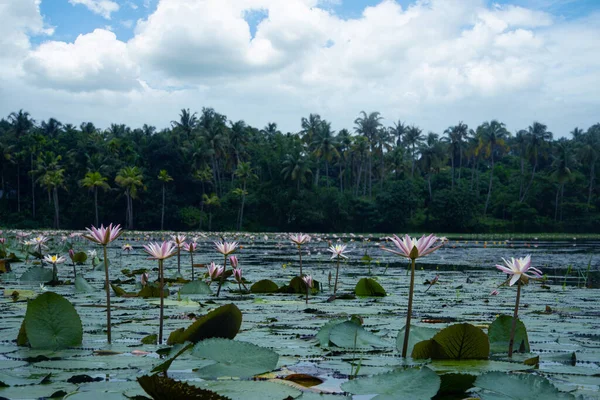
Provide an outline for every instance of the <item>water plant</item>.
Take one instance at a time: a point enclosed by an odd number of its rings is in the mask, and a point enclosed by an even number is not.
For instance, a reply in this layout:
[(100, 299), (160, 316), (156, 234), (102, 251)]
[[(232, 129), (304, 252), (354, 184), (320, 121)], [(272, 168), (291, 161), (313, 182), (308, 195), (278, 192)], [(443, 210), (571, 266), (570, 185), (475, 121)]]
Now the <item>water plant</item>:
[(110, 345), (111, 341), (111, 323), (110, 300), (110, 283), (109, 276), (107, 246), (121, 236), (123, 232), (119, 224), (114, 226), (112, 223), (105, 228), (102, 224), (99, 229), (93, 226), (90, 228), (86, 228), (87, 234), (81, 235), (86, 239), (100, 245), (103, 247), (103, 255), (105, 271), (105, 285), (106, 295), (107, 317), (107, 340)]
[(406, 359), (409, 340), (411, 318), (412, 314), (412, 308), (414, 289), (415, 267), (416, 259), (427, 255), (442, 247), (444, 241), (431, 233), (429, 236), (423, 235), (420, 239), (412, 238), (408, 235), (401, 239), (396, 235), (389, 238), (398, 250), (390, 249), (382, 246), (381, 249), (411, 260), (411, 273), (409, 291), (408, 307), (405, 328), (405, 333), (402, 351), (402, 357)]
[(509, 275), (508, 279), (499, 286), (508, 284), (512, 287), (516, 282), (517, 286), (517, 291), (514, 311), (511, 329), (508, 352), (508, 357), (512, 357), (516, 327), (517, 323), (521, 290), (521, 286), (528, 284), (530, 279), (542, 279), (542, 272), (538, 269), (531, 266), (531, 256), (527, 255), (526, 257), (520, 258), (503, 259), (505, 265), (496, 265), (496, 268)]
[(297, 247), (299, 255), (299, 276), (303, 276), (302, 269), (302, 253), (301, 249), (302, 245), (306, 244), (306, 243), (310, 242), (311, 238), (309, 235), (301, 233), (297, 234), (294, 234), (290, 235), (290, 239)]
[(186, 236), (184, 235), (171, 235), (171, 239), (177, 249), (177, 273), (181, 275), (180, 264), (180, 256), (181, 250), (184, 244), (185, 244)]
[(193, 282), (194, 278), (194, 264), (193, 253), (197, 250), (198, 244), (194, 241), (187, 243), (183, 243), (182, 248), (184, 251), (189, 252), (190, 256), (191, 266), (191, 279)]
[(224, 260), (223, 269), (216, 296), (219, 297), (221, 288), (224, 282), (227, 263), (227, 257), (235, 252), (238, 246), (238, 242), (229, 242), (222, 240), (224, 241), (219, 241), (213, 242), (218, 252), (224, 256)]
[(334, 297), (336, 294), (338, 285), (339, 269), (340, 261), (342, 258), (346, 259), (348, 258), (345, 254), (347, 246), (342, 244), (338, 244), (332, 245), (327, 250), (332, 253), (331, 259), (336, 258), (337, 263), (336, 264), (336, 274), (334, 284)]
[(208, 285), (210, 286), (211, 283), (216, 280), (219, 279), (224, 272), (224, 267), (216, 264), (213, 262), (207, 266), (209, 282)]
[(66, 259), (62, 256), (54, 255), (46, 255), (43, 260), (52, 265), (53, 269), (53, 276), (52, 281), (57, 283), (58, 277), (57, 264), (65, 263)]
[(309, 297), (309, 293), (311, 289), (312, 289), (314, 284), (313, 279), (311, 275), (305, 275), (307, 276), (303, 276), (302, 279), (304, 282), (306, 286), (306, 304), (308, 304)]
[(160, 305), (159, 328), (159, 336), (158, 343), (162, 344), (163, 333), (164, 299), (164, 260), (173, 256), (179, 248), (172, 242), (165, 241), (161, 244), (156, 242), (144, 245), (144, 251), (151, 256), (148, 259), (157, 260), (159, 265), (159, 277)]

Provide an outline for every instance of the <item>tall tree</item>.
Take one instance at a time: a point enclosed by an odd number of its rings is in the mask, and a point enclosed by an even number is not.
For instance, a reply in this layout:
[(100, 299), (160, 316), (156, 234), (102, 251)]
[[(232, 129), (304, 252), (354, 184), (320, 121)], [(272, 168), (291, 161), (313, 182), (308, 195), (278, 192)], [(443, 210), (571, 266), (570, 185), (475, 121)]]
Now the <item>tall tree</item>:
[(283, 167), (281, 171), (282, 176), (287, 180), (296, 181), (297, 190), (300, 191), (300, 183), (305, 184), (307, 180), (306, 176), (312, 174), (310, 167), (310, 163), (307, 157), (299, 154), (297, 155), (287, 154), (283, 162)]
[(407, 129), (404, 140), (406, 145), (411, 151), (412, 164), (411, 169), (411, 178), (415, 177), (414, 176), (415, 166), (417, 151), (418, 148), (425, 138), (422, 134), (422, 130), (416, 126), (414, 124)]
[(564, 196), (564, 190), (565, 184), (573, 179), (573, 175), (569, 166), (575, 163), (572, 154), (572, 150), (569, 142), (565, 140), (561, 140), (555, 148), (552, 165), (553, 169), (551, 176), (553, 180), (557, 183), (557, 190), (555, 198), (555, 205), (554, 220), (556, 221), (558, 217), (559, 207), (560, 202), (560, 220), (562, 220), (562, 200)]
[[(334, 133), (331, 129), (331, 124), (323, 119), (313, 139), (312, 146), (314, 155), (316, 156), (317, 160), (324, 160), (325, 164), (326, 182), (328, 188), (329, 186), (329, 163), (335, 158), (339, 158), (339, 153), (336, 147), (336, 140)], [(316, 184), (318, 187), (318, 180)]]
[(539, 122), (535, 122), (530, 126), (528, 128), (528, 135), (529, 139), (528, 152), (533, 164), (531, 179), (525, 188), (519, 200), (520, 202), (524, 201), (531, 186), (534, 180), (540, 157), (545, 154), (545, 151), (548, 147), (548, 142), (552, 140), (553, 133), (547, 130), (547, 126)]
[(249, 180), (253, 179), (257, 179), (257, 177), (254, 173), (250, 163), (248, 162), (240, 162), (237, 168), (235, 173), (238, 179), (240, 179), (242, 183), (241, 192), (241, 196), (242, 198), (240, 208), (238, 215), (238, 222), (237, 227), (238, 231), (241, 231), (243, 224), (243, 218), (244, 212), (245, 200), (247, 193), (247, 184)]
[(587, 164), (589, 169), (589, 180), (587, 202), (587, 206), (590, 207), (594, 187), (596, 166), (600, 157), (600, 124), (595, 124), (587, 130), (584, 134), (583, 131), (576, 128), (571, 132), (578, 146), (578, 156), (584, 164)]
[(127, 204), (126, 213), (126, 225), (128, 229), (133, 229), (133, 199), (137, 198), (139, 189), (143, 187), (143, 176), (141, 170), (135, 166), (133, 167), (123, 167), (118, 173), (115, 179), (115, 183), (123, 189), (126, 199)]
[(107, 190), (111, 188), (107, 182), (107, 178), (102, 176), (100, 172), (95, 171), (93, 172), (87, 172), (84, 178), (80, 180), (79, 185), (93, 192), (94, 196), (95, 223), (95, 227), (99, 226), (98, 198), (98, 189)]
[(505, 148), (505, 139), (509, 134), (505, 127), (504, 123), (501, 123), (496, 120), (493, 120), (482, 124), (482, 138), (481, 145), (484, 147), (486, 155), (490, 158), (490, 165), (491, 163), (488, 191), (484, 208), (484, 217), (487, 213), (488, 207), (492, 192), (495, 161), (496, 156), (500, 151), (500, 150)]
[(359, 117), (355, 119), (354, 123), (355, 125), (355, 131), (359, 134), (367, 138), (369, 146), (367, 157), (368, 157), (368, 183), (369, 197), (372, 197), (372, 180), (373, 176), (372, 171), (372, 157), (376, 134), (382, 125), (381, 121), (383, 118), (379, 112), (372, 112), (368, 114), (364, 111), (361, 111)]
[(160, 230), (163, 231), (164, 229), (165, 203), (166, 203), (166, 183), (173, 181), (173, 178), (169, 175), (167, 171), (163, 169), (159, 173), (157, 178), (161, 182), (162, 186), (162, 200), (161, 221)]

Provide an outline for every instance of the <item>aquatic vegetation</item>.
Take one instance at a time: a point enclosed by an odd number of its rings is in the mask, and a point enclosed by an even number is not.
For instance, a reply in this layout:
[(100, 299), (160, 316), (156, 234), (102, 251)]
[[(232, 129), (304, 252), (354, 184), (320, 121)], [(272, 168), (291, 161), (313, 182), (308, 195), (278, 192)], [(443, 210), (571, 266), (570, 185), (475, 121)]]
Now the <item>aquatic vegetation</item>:
[(198, 246), (196, 242), (192, 241), (193, 242), (187, 242), (183, 243), (182, 248), (182, 249), (190, 254), (191, 270), (191, 279), (193, 282), (194, 278), (194, 259), (193, 255), (196, 250), (197, 250)]
[(227, 256), (228, 256), (235, 252), (238, 246), (238, 242), (229, 242), (222, 240), (224, 241), (218, 241), (214, 242), (217, 251), (223, 255), (224, 257), (223, 270), (221, 275), (221, 279), (219, 281), (219, 285), (217, 291), (217, 297), (219, 297), (222, 286), (224, 282), (226, 269), (227, 265)]
[(299, 257), (299, 276), (303, 276), (302, 265), (302, 246), (310, 242), (311, 238), (309, 235), (301, 233), (297, 233), (299, 234), (294, 234), (290, 235), (289, 239), (297, 246)]
[(337, 292), (339, 273), (340, 260), (343, 258), (345, 259), (349, 258), (345, 255), (347, 246), (342, 244), (337, 244), (329, 246), (328, 251), (332, 253), (331, 259), (336, 259), (336, 271), (334, 287), (334, 297)]

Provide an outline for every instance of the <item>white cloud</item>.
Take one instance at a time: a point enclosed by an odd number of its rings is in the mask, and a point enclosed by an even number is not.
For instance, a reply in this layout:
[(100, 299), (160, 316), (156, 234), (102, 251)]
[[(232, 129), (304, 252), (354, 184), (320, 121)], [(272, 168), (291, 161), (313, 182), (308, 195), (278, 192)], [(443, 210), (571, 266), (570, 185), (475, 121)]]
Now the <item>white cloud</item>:
[(73, 5), (83, 5), (93, 12), (107, 19), (111, 19), (111, 14), (119, 10), (119, 4), (114, 1), (110, 0), (68, 0)]
[[(34, 0), (22, 1), (33, 7), (32, 17), (6, 31), (24, 42), (15, 58), (23, 63), (24, 80), (17, 82), (0, 82), (5, 93), (15, 92), (19, 96), (0, 96), (0, 114), (24, 107), (35, 115), (93, 120), (104, 126), (116, 121), (139, 125), (146, 122), (162, 127), (168, 125), (180, 108), (212, 106), (235, 120), (243, 119), (257, 127), (276, 120), (283, 130), (298, 130), (300, 118), (313, 111), (332, 121), (335, 129), (350, 127), (359, 111), (379, 110), (389, 121), (399, 119), (420, 125), (426, 130), (440, 131), (461, 119), (472, 125), (497, 117), (514, 130), (527, 126), (533, 119), (544, 121), (557, 135), (566, 134), (574, 125), (588, 126), (596, 122), (600, 101), (596, 93), (600, 76), (600, 14), (569, 22), (542, 12), (514, 6), (488, 6), (485, 0), (433, 0), (416, 2), (406, 8), (391, 0), (366, 8), (358, 19), (342, 19), (326, 8), (333, 3), (310, 0), (161, 0), (147, 19), (137, 22), (134, 38), (127, 42), (119, 41), (113, 33), (101, 29), (80, 36), (72, 43), (50, 41), (30, 50), (28, 35), (44, 28)], [(265, 13), (253, 37), (245, 17), (253, 10)]]

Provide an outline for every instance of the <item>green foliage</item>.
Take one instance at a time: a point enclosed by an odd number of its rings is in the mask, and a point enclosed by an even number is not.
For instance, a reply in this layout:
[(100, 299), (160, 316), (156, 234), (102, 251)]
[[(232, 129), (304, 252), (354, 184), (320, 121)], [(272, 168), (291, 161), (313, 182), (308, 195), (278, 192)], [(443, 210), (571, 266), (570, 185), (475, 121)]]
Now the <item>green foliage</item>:
[[(437, 334), (439, 331), (438, 329), (429, 327), (418, 326), (411, 324), (409, 339), (407, 350), (407, 354), (411, 354), (414, 346), (418, 343), (423, 341), (427, 341)], [(396, 341), (396, 348), (401, 352), (403, 346), (405, 331), (405, 327), (404, 325), (398, 333)], [(420, 358), (419, 356), (414, 358)]]
[(137, 381), (147, 394), (151, 396), (153, 400), (178, 399), (203, 400), (232, 400), (227, 397), (222, 396), (212, 391), (192, 386), (184, 382), (178, 381), (162, 375), (145, 375), (137, 378)]
[(510, 375), (499, 372), (491, 372), (477, 377), (474, 386), (484, 390), (478, 393), (482, 400), (508, 400), (512, 399), (525, 400), (537, 400), (541, 399), (548, 400), (559, 400), (576, 399), (573, 395), (561, 392), (546, 379), (540, 376), (528, 374)]
[(400, 369), (390, 372), (369, 377), (356, 379), (343, 383), (341, 387), (343, 390), (356, 395), (370, 395), (377, 394), (372, 400), (428, 400), (432, 398), (437, 394), (440, 387), (441, 381), (440, 377), (434, 372), (426, 367), (421, 368), (416, 368)]
[(358, 296), (369, 296), (382, 297), (386, 296), (385, 290), (378, 282), (371, 278), (363, 278), (358, 281), (355, 287), (355, 294)]
[(188, 342), (196, 343), (202, 340), (215, 337), (220, 338), (233, 339), (237, 334), (241, 326), (242, 318), (242, 312), (233, 304), (227, 304), (216, 309), (201, 317), (186, 329), (181, 328), (172, 332), (167, 341), (169, 345), (180, 343)]
[(480, 359), (486, 359), (489, 357), (490, 347), (488, 336), (480, 329), (468, 323), (452, 325), (442, 330), (431, 339), (420, 342), (415, 345), (412, 353), (412, 357), (418, 359), (453, 359), (457, 360)]
[(55, 350), (80, 345), (82, 341), (83, 333), (83, 329), (80, 317), (71, 303), (63, 297), (53, 292), (45, 292), (33, 300), (29, 301), (25, 317), (24, 324), (27, 337), (32, 348), (39, 349), (50, 349)]
[[(512, 327), (513, 317), (506, 315), (500, 315), (493, 321), (488, 330), (488, 334), (490, 343), (490, 349), (492, 354), (499, 353), (507, 353), (510, 339), (510, 334)], [(526, 328), (523, 322), (517, 319), (514, 342), (514, 347), (515, 351), (523, 352), (527, 353), (530, 352), (530, 347)]]
[(86, 262), (88, 257), (86, 253), (84, 252), (78, 252), (73, 255), (73, 262), (74, 262), (79, 265), (83, 264)]
[(80, 275), (77, 275), (74, 282), (75, 290), (76, 293), (89, 293), (97, 291)]
[(52, 270), (41, 267), (32, 267), (24, 272), (21, 276), (19, 281), (26, 282), (47, 282), (53, 279), (53, 275)]
[(214, 361), (215, 363), (198, 369), (197, 373), (203, 378), (235, 377), (244, 378), (250, 377), (273, 370), (276, 368), (279, 357), (274, 351), (249, 343), (217, 338), (210, 338), (197, 343), (194, 347), (191, 354), (196, 357), (202, 358)]
[(279, 288), (277, 284), (274, 282), (268, 279), (264, 279), (256, 282), (250, 287), (250, 291), (253, 293), (273, 293), (277, 292)]
[(342, 348), (360, 350), (371, 350), (377, 348), (385, 348), (390, 346), (391, 344), (372, 333), (366, 330), (361, 326), (352, 321), (346, 321), (335, 325), (331, 328), (329, 336), (329, 342), (333, 345)]
[(208, 285), (204, 281), (194, 280), (196, 281), (189, 282), (182, 286), (179, 291), (180, 295), (199, 294), (203, 295), (208, 294), (212, 294), (212, 291)]

